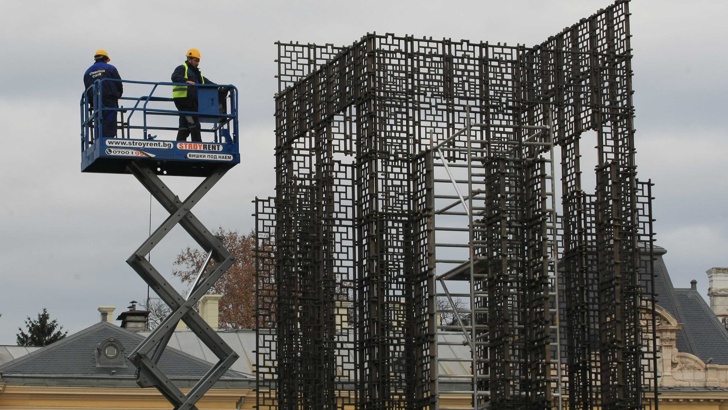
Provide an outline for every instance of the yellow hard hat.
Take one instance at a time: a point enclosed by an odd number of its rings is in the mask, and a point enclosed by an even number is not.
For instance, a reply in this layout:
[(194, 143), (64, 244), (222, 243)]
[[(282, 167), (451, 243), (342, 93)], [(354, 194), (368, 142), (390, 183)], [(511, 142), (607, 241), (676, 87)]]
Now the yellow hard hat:
[(198, 49), (194, 48), (192, 48), (187, 51), (186, 55), (189, 59), (189, 57), (193, 57), (199, 59), (201, 58), (201, 55)]
[(106, 50), (100, 49), (98, 49), (95, 54), (94, 57), (96, 59), (101, 56), (102, 56), (111, 61), (108, 54)]

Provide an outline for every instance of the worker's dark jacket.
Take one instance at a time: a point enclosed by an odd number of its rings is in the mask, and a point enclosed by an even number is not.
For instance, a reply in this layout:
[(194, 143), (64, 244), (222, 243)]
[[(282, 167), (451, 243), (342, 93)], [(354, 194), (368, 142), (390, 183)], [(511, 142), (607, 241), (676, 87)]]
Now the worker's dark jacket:
[[(86, 89), (90, 104), (93, 104), (93, 97), (89, 88), (93, 85), (96, 80), (109, 79), (115, 79), (122, 80), (116, 68), (112, 65), (102, 61), (97, 61), (84, 73), (84, 84)], [(102, 86), (101, 93), (102, 101), (105, 106), (116, 106), (116, 101), (123, 95), (123, 85), (121, 81), (111, 81), (107, 80), (102, 82)]]
[[(203, 81), (203, 76), (199, 69), (185, 62), (183, 64), (177, 67), (172, 74), (171, 79), (173, 83), (185, 83), (188, 81), (192, 81), (197, 84), (207, 84), (214, 85), (215, 83), (205, 76)], [(197, 104), (197, 87), (193, 86), (189, 86), (187, 89), (187, 95), (184, 99), (191, 103)], [(187, 71), (187, 77), (185, 77), (185, 71)], [(187, 70), (184, 69), (186, 65)]]

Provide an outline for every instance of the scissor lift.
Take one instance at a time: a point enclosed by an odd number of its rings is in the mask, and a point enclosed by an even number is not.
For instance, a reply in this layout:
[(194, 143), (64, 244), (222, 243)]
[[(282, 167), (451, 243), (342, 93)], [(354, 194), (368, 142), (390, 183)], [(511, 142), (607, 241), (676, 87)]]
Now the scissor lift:
[[(81, 130), (82, 172), (125, 174), (132, 174), (168, 212), (169, 216), (126, 261), (173, 311), (165, 319), (127, 358), (137, 367), (137, 384), (142, 387), (155, 387), (174, 405), (174, 409), (196, 409), (195, 405), (239, 357), (204, 321), (193, 308), (198, 301), (232, 265), (234, 258), (218, 239), (192, 214), (191, 209), (231, 168), (240, 162), (238, 138), (237, 103), (237, 89), (232, 85), (198, 86), (199, 112), (181, 112), (199, 117), (203, 126), (201, 143), (175, 141), (179, 113), (169, 97), (173, 83), (158, 83), (135, 81), (124, 81), (124, 96), (119, 102), (119, 108), (102, 107), (102, 81), (119, 81), (106, 79), (95, 83), (81, 98)], [(152, 250), (177, 223), (181, 225), (209, 255), (187, 298), (180, 295), (146, 258)], [(181, 319), (220, 360), (185, 394), (161, 371), (157, 365), (177, 325)], [(182, 202), (160, 179), (160, 175), (204, 177), (203, 182)], [(104, 138), (101, 119), (107, 111), (113, 111), (118, 123), (116, 138)]]

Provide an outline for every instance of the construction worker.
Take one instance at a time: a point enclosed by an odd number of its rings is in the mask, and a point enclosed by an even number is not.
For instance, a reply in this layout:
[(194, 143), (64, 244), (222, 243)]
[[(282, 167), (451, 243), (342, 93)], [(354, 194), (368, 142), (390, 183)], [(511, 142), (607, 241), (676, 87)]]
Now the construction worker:
[(100, 49), (95, 52), (94, 57), (95, 62), (87, 70), (84, 75), (84, 84), (86, 88), (87, 96), (89, 102), (92, 109), (94, 101), (92, 85), (98, 80), (111, 79), (102, 82), (100, 91), (102, 107), (111, 109), (102, 111), (101, 126), (102, 124), (102, 136), (108, 138), (112, 138), (116, 136), (117, 125), (116, 116), (117, 118), (118, 101), (123, 93), (123, 85), (118, 71), (113, 65), (109, 64), (110, 60), (108, 53), (104, 49)]
[[(201, 55), (198, 49), (192, 48), (187, 51), (186, 56), (186, 61), (175, 69), (171, 77), (172, 82), (181, 84), (173, 86), (173, 98), (176, 108), (180, 111), (198, 112), (197, 84), (209, 84), (214, 85), (215, 83), (204, 77), (201, 73), (198, 67), (200, 62)], [(197, 142), (201, 142), (201, 126), (198, 116), (187, 114), (181, 114), (179, 120), (179, 128), (176, 141), (185, 141), (189, 135), (192, 141)]]

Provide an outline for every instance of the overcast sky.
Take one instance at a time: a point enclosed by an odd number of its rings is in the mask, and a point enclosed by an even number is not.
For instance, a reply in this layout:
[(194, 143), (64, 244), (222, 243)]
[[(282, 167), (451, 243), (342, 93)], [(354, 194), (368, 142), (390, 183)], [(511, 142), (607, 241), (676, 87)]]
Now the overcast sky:
[[(0, 172), (0, 344), (15, 344), (15, 336), (27, 316), (35, 317), (44, 307), (71, 334), (99, 321), (98, 306), (117, 306), (116, 316), (132, 301), (146, 298), (146, 285), (125, 262), (148, 235), (150, 218), (154, 229), (169, 215), (154, 201), (151, 206), (148, 192), (131, 176), (80, 173), (79, 106), (83, 75), (96, 49), (105, 48), (124, 79), (165, 82), (191, 46), (202, 51), (202, 72), (215, 82), (236, 84), (240, 92), (241, 162), (193, 209), (196, 216), (209, 228), (223, 227), (247, 232), (254, 228), (252, 199), (274, 195), (274, 110), (276, 41), (348, 45), (370, 32), (534, 45), (611, 3), (607, 0), (573, 0), (443, 1), (421, 0), (315, 1), (237, 0), (233, 1), (141, 0), (107, 1), (5, 0), (0, 18), (0, 128), (3, 142)], [(666, 262), (676, 287), (688, 287), (694, 278), (703, 296), (707, 293), (707, 268), (728, 266), (728, 181), (725, 160), (728, 149), (726, 115), (728, 92), (728, 2), (709, 0), (635, 0), (631, 2), (638, 175), (641, 180), (653, 179), (657, 244), (667, 249)], [(152, 263), (165, 273), (171, 269), (174, 256), (182, 247), (194, 244), (178, 226), (152, 255)], [(183, 198), (201, 180), (169, 177), (164, 181)]]

